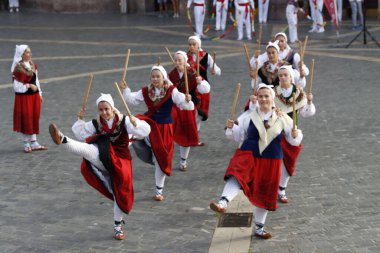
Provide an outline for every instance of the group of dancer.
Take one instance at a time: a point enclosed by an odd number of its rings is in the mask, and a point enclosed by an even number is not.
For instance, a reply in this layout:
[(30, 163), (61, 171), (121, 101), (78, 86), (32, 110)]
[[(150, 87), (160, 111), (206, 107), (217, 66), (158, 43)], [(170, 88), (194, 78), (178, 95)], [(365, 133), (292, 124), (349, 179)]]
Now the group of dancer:
[[(154, 201), (165, 201), (164, 193), (165, 177), (172, 175), (172, 162), (174, 154), (174, 143), (178, 144), (180, 153), (179, 171), (187, 171), (190, 147), (206, 145), (198, 138), (202, 122), (208, 119), (211, 94), (211, 87), (206, 74), (221, 75), (221, 70), (215, 62), (214, 58), (202, 49), (201, 39), (197, 36), (189, 36), (188, 41), (188, 51), (176, 51), (172, 59), (174, 67), (168, 74), (162, 65), (154, 65), (150, 71), (150, 84), (137, 91), (132, 91), (123, 77), (117, 85), (126, 107), (142, 104), (146, 104), (147, 112), (138, 115), (122, 114), (116, 107), (111, 94), (102, 94), (96, 101), (98, 114), (96, 118), (85, 122), (85, 106), (79, 111), (77, 120), (72, 127), (75, 139), (69, 137), (60, 131), (55, 123), (50, 124), (49, 131), (53, 142), (67, 151), (82, 157), (81, 173), (89, 185), (114, 202), (113, 208), (114, 222), (114, 238), (122, 241), (125, 237), (123, 229), (124, 219), (123, 214), (129, 214), (134, 203), (132, 157), (129, 147), (133, 147), (139, 159), (155, 167)], [(235, 123), (232, 118), (226, 122), (226, 137), (240, 143), (240, 146), (231, 159), (224, 177), (226, 182), (219, 201), (210, 203), (210, 208), (216, 212), (223, 213), (227, 211), (228, 205), (241, 189), (255, 207), (256, 236), (267, 239), (272, 235), (264, 230), (264, 226), (268, 210), (276, 210), (278, 201), (285, 203), (289, 201), (285, 193), (290, 176), (294, 173), (296, 159), (301, 149), (302, 132), (293, 121), (298, 113), (304, 117), (309, 117), (315, 114), (312, 93), (304, 93), (305, 79), (309, 72), (308, 68), (304, 65), (302, 57), (287, 45), (287, 36), (280, 32), (266, 47), (266, 53), (252, 59), (250, 65), (252, 69), (257, 69), (258, 76), (252, 83), (254, 92), (249, 98), (245, 111)], [(38, 133), (39, 115), (42, 99), (36, 66), (31, 59), (31, 49), (26, 45), (17, 46), (12, 67), (14, 88), (16, 93), (14, 117), (14, 130), (23, 134), (25, 152), (47, 149), (38, 143), (35, 137)], [(29, 124), (38, 127), (30, 130)]]

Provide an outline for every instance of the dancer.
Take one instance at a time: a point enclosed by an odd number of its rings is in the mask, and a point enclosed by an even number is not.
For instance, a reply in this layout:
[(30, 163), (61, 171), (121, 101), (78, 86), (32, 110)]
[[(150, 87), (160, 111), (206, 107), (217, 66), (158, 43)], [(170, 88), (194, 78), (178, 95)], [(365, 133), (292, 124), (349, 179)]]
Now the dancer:
[[(210, 84), (200, 76), (196, 76), (196, 70), (191, 68), (187, 68), (188, 91), (195, 106), (194, 110), (191, 111), (187, 110), (181, 110), (175, 105), (172, 113), (174, 124), (174, 140), (180, 147), (180, 163), (179, 168), (182, 172), (188, 170), (187, 161), (190, 150), (190, 146), (198, 146), (199, 140), (196, 119), (197, 110), (196, 109), (199, 105), (199, 100), (197, 97), (197, 93), (201, 94), (210, 93)], [(175, 67), (169, 74), (169, 79), (181, 93), (186, 93), (186, 87), (185, 64), (187, 64), (188, 58), (186, 52), (182, 51), (177, 51), (174, 56)]]
[(135, 116), (145, 121), (151, 126), (151, 134), (143, 140), (134, 142), (133, 146), (140, 159), (155, 166), (155, 191), (154, 200), (159, 201), (164, 201), (163, 191), (166, 175), (170, 176), (172, 172), (172, 162), (174, 150), (173, 133), (173, 120), (171, 114), (174, 103), (180, 110), (194, 110), (194, 105), (192, 101), (191, 95), (186, 95), (178, 91), (168, 78), (166, 70), (161, 65), (156, 65), (152, 67), (150, 75), (150, 85), (144, 87), (136, 92), (132, 92), (123, 79), (119, 85), (123, 91), (123, 95), (127, 103), (133, 105), (137, 105), (144, 102), (149, 110), (143, 115)]
[[(275, 106), (284, 113), (287, 113), (289, 117), (293, 118), (293, 98), (292, 94), (295, 94), (295, 104), (297, 125), (298, 127), (298, 113), (305, 118), (315, 115), (316, 109), (313, 103), (313, 97), (312, 93), (305, 94), (302, 88), (298, 87), (294, 84), (294, 71), (291, 66), (282, 66), (279, 70), (279, 77), (280, 85), (275, 88)], [(288, 199), (286, 195), (285, 190), (288, 184), (290, 177), (293, 176), (295, 169), (296, 161), (303, 146), (293, 146), (288, 144), (284, 137), (281, 142), (281, 143), (284, 154), (281, 170), (281, 176), (278, 194), (278, 198), (281, 203), (288, 203)]]
[(258, 107), (239, 121), (239, 125), (234, 124), (233, 120), (227, 120), (226, 127), (227, 127), (226, 134), (227, 138), (243, 143), (231, 159), (224, 177), (226, 182), (219, 202), (211, 202), (209, 207), (213, 210), (220, 213), (226, 212), (228, 204), (238, 194), (241, 188), (250, 201), (255, 207), (255, 221), (256, 225), (255, 234), (258, 238), (268, 239), (272, 237), (271, 233), (264, 230), (264, 226), (268, 210), (274, 211), (277, 207), (277, 190), (279, 186), (280, 178), (282, 157), (281, 140), (283, 133), (291, 145), (299, 146), (303, 136), (301, 131), (293, 127), (292, 119), (287, 114), (281, 115), (274, 108), (274, 92), (271, 85), (261, 84), (258, 85)]
[[(211, 74), (215, 76), (216, 75), (221, 76), (221, 70), (215, 62), (211, 55), (201, 48), (201, 39), (197, 36), (190, 36), (188, 39), (188, 44), (189, 46), (187, 54), (188, 56), (188, 62), (193, 69), (199, 69), (199, 74), (204, 80), (208, 81), (207, 72), (208, 69), (211, 69)], [(208, 115), (210, 103), (211, 93), (198, 94), (198, 98), (200, 99), (200, 104), (197, 109), (198, 114), (197, 117), (197, 128), (200, 132), (201, 122), (206, 120), (208, 119)], [(198, 146), (203, 146), (206, 144), (201, 141)], [(199, 52), (199, 59), (197, 62), (197, 56), (197, 52)], [(196, 66), (198, 61), (199, 63), (199, 67)]]
[[(150, 132), (150, 126), (145, 122), (134, 117), (129, 118), (122, 114), (115, 108), (113, 99), (110, 94), (102, 94), (96, 101), (98, 112), (97, 118), (87, 122), (84, 122), (85, 110), (81, 109), (78, 114), (78, 119), (72, 127), (73, 132), (75, 136), (79, 141), (74, 140), (62, 134), (54, 123), (49, 126), (49, 130), (51, 137), (55, 144), (62, 146), (65, 150), (83, 157), (83, 161), (81, 167), (81, 172), (88, 184), (97, 190), (106, 197), (114, 201), (113, 210), (114, 226), (114, 238), (122, 241), (125, 237), (122, 227), (123, 219), (123, 213), (127, 214), (131, 211), (134, 200), (132, 168), (131, 155), (128, 147), (129, 141), (129, 134), (134, 136), (134, 138), (145, 138)], [(86, 140), (86, 143), (80, 141)]]
[[(292, 66), (298, 72), (295, 72), (296, 78), (295, 77), (296, 85), (304, 88), (306, 85), (306, 79), (300, 77), (305, 77), (309, 75), (309, 70), (307, 66), (303, 63), (299, 54), (295, 50), (291, 48), (287, 42), (288, 40), (286, 34), (282, 32), (275, 34), (273, 41), (278, 41), (277, 44), (279, 48), (278, 59), (284, 61), (288, 64)], [(268, 56), (266, 51), (265, 53), (261, 54), (258, 58), (252, 57), (250, 61), (251, 65), (255, 67), (258, 60), (260, 68), (263, 64), (263, 63), (268, 61)], [(296, 75), (299, 74), (299, 78), (298, 75)]]
[(32, 151), (47, 150), (47, 147), (39, 144), (37, 140), (37, 134), (39, 134), (39, 124), (41, 108), (41, 105), (43, 101), (41, 88), (38, 77), (37, 65), (32, 60), (32, 51), (28, 45), (16, 45), (15, 53), (11, 69), (13, 86), (15, 94), (14, 110), (13, 117), (13, 131), (18, 132), (22, 134), (23, 144), (25, 153), (31, 153)]
[[(280, 48), (279, 47), (279, 41), (277, 40), (274, 42), (269, 42), (266, 48), (266, 52), (268, 60), (264, 62), (258, 62), (258, 77), (255, 84), (262, 83), (269, 85), (277, 86), (279, 84), (278, 73), (279, 68), (284, 65), (289, 65), (289, 63), (283, 60), (280, 60), (279, 55)], [(296, 83), (301, 86), (305, 86), (306, 82), (305, 77), (301, 77), (299, 72), (296, 70), (294, 70)], [(254, 87), (254, 83), (256, 63), (255, 58), (251, 58), (251, 64), (253, 67), (251, 71), (250, 70), (250, 75), (252, 79), (252, 87)]]

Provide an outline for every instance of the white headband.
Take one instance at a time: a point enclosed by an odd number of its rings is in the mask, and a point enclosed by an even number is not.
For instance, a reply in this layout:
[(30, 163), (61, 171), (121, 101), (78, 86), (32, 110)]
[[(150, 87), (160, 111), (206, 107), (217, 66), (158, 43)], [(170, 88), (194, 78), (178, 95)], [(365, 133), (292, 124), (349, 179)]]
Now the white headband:
[(197, 36), (193, 35), (195, 36), (191, 36), (188, 38), (188, 42), (190, 42), (190, 40), (195, 40), (197, 43), (200, 51), (201, 49), (201, 40), (199, 36)]
[(109, 94), (105, 94), (101, 93), (101, 95), (96, 101), (96, 105), (98, 106), (100, 102), (106, 102), (110, 104), (113, 110), (114, 108), (115, 110), (114, 103), (112, 96)]
[(168, 77), (167, 73), (163, 66), (159, 65), (154, 65), (151, 70), (151, 74), (153, 70), (159, 70), (163, 76), (164, 81), (171, 85), (172, 83), (168, 78)]
[(177, 54), (182, 55), (186, 63), (188, 61), (188, 57), (186, 52), (182, 51), (178, 50), (180, 51), (175, 52), (175, 54)]
[(291, 78), (291, 83), (294, 84), (295, 82), (295, 75), (294, 70), (291, 65), (283, 65), (285, 66), (281, 66), (279, 69), (279, 70), (284, 69), (288, 71)]
[(13, 73), (15, 66), (16, 68), (17, 63), (21, 61), (22, 60), (22, 56), (27, 48), (30, 47), (27, 45), (16, 45), (14, 57), (13, 62), (11, 68), (11, 72)]
[(278, 44), (279, 41), (277, 39), (276, 41), (272, 43), (273, 42), (269, 42), (267, 46), (266, 45), (266, 50), (271, 47), (274, 47), (277, 51), (278, 53), (280, 50)]
[(268, 85), (264, 83), (259, 83), (261, 84), (258, 84), (257, 92), (261, 89), (267, 88), (268, 89), (271, 91), (272, 98), (274, 99), (275, 95), (275, 93), (273, 89), (274, 86), (272, 85)]
[(283, 36), (284, 37), (286, 42), (288, 41), (287, 36), (285, 33), (281, 32), (280, 32), (276, 34), (274, 38), (277, 39), (278, 36)]

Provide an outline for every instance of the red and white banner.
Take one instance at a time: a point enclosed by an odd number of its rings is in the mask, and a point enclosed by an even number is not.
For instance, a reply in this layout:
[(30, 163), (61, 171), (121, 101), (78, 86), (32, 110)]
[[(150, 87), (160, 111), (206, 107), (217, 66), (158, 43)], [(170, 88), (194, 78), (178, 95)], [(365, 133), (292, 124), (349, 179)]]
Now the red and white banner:
[(337, 15), (336, 0), (324, 0), (325, 7), (326, 7), (332, 19), (332, 21), (335, 27), (337, 32), (339, 31), (339, 25), (337, 17)]

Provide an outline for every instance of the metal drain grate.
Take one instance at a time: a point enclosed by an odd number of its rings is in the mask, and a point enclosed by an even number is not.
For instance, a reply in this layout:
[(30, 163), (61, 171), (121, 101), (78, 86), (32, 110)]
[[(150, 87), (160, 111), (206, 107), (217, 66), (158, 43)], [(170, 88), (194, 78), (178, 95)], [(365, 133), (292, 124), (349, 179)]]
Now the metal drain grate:
[(252, 223), (252, 217), (253, 217), (252, 213), (225, 213), (221, 215), (219, 219), (218, 227), (250, 227)]

